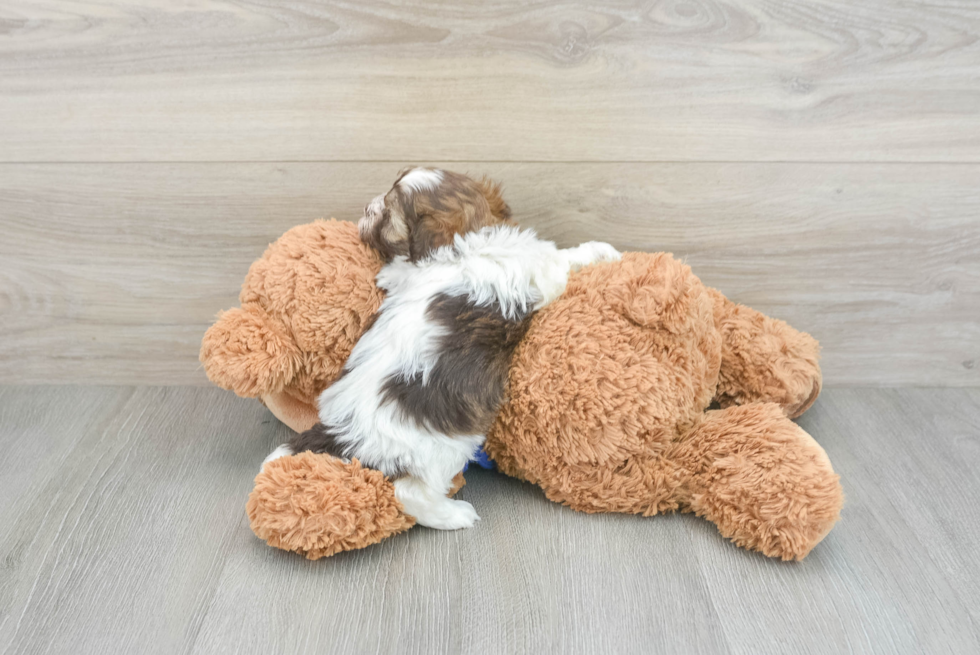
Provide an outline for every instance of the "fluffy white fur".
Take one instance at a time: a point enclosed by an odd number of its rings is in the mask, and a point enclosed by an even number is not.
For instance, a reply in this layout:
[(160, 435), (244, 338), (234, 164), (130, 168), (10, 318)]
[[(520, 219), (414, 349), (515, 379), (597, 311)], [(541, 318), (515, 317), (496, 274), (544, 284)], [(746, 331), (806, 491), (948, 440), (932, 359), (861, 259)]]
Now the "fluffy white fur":
[(288, 456), (293, 454), (288, 445), (281, 445), (266, 457), (262, 464), (262, 468), (263, 470), (266, 464), (281, 457)]
[[(384, 402), (381, 387), (389, 376), (426, 381), (439, 356), (439, 345), (446, 328), (427, 319), (429, 303), (440, 293), (466, 297), (476, 304), (487, 306), (497, 302), (508, 319), (526, 311), (543, 307), (563, 293), (569, 272), (592, 263), (619, 259), (619, 253), (608, 244), (593, 242), (561, 251), (551, 242), (538, 239), (533, 231), (510, 226), (494, 226), (456, 237), (453, 245), (440, 248), (416, 265), (399, 256), (380, 270), (376, 284), (387, 292), (376, 321), (355, 346), (345, 368), (347, 373), (324, 391), (319, 398), (320, 419), (362, 464), (383, 471), (406, 470), (408, 475), (395, 481), (396, 497), (420, 524), (439, 529), (469, 528), (479, 518), (470, 504), (446, 497), (453, 478), (473, 456), (486, 435), (447, 435), (434, 432), (405, 417), (396, 402)], [(292, 454), (287, 446), (279, 447), (266, 461)]]
[(415, 168), (400, 179), (398, 185), (403, 187), (407, 187), (415, 191), (421, 191), (435, 188), (443, 181), (443, 175), (441, 171), (437, 169)]

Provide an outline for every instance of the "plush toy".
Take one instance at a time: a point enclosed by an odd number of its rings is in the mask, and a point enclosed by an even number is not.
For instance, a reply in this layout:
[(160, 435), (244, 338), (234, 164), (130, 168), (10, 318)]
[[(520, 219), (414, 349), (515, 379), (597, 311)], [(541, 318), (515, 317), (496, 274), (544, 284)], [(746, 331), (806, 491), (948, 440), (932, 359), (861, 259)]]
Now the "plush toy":
[[(702, 284), (689, 268), (666, 253), (626, 253), (620, 262), (592, 266), (572, 275), (562, 296), (536, 315), (511, 364), (507, 399), (486, 439), (485, 450), (503, 473), (540, 485), (549, 499), (583, 512), (622, 512), (648, 516), (671, 511), (692, 512), (715, 523), (722, 534), (740, 546), (786, 560), (803, 558), (833, 528), (842, 504), (842, 489), (823, 448), (791, 420), (812, 405), (821, 388), (817, 341), (785, 323), (735, 303)], [(244, 397), (257, 397), (290, 428), (302, 432), (316, 422), (316, 397), (336, 378), (352, 348), (383, 299), (373, 280), (382, 263), (377, 253), (360, 243), (354, 223), (322, 220), (287, 231), (249, 270), (240, 295), (241, 307), (222, 313), (204, 337), (200, 358), (211, 381)], [(368, 545), (412, 527), (415, 519), (403, 513), (390, 480), (358, 463), (306, 452), (272, 461), (258, 477), (246, 507), (253, 531), (273, 546), (298, 552), (312, 559)]]

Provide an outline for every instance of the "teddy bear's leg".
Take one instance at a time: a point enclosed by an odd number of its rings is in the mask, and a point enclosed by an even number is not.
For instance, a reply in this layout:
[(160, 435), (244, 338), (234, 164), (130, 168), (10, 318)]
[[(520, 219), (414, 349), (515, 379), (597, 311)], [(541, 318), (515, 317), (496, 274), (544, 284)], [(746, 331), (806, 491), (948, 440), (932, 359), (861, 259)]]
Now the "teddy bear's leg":
[(380, 472), (363, 467), (356, 460), (345, 462), (328, 455), (306, 452), (279, 458), (268, 463), (255, 479), (255, 485), (246, 507), (253, 532), (272, 546), (297, 552), (312, 560), (344, 551), (362, 548), (408, 529), (415, 523), (414, 519), (406, 514), (395, 496), (394, 486)]
[[(415, 523), (414, 517), (407, 514), (396, 497), (394, 485), (379, 472), (361, 466), (357, 461), (345, 462), (328, 455), (305, 452), (271, 460), (255, 479), (255, 487), (248, 500), (247, 512), (253, 532), (272, 546), (299, 553), (310, 559), (319, 559), (342, 551), (363, 548), (408, 529)], [(466, 484), (461, 472), (453, 480), (449, 495), (453, 495)]]
[(734, 303), (716, 290), (710, 289), (714, 304), (715, 322), (722, 336), (722, 359), (715, 399), (722, 407), (759, 402), (771, 402), (780, 405), (787, 416), (794, 418), (800, 415), (814, 403), (821, 389), (822, 377), (818, 362), (819, 344), (810, 335), (796, 330), (784, 322), (767, 316), (748, 307)]
[(802, 559), (830, 530), (838, 518), (843, 499), (838, 479), (823, 449), (804, 431), (785, 416), (778, 404), (755, 403), (705, 413), (686, 431), (665, 444), (623, 459), (610, 458), (607, 463), (558, 461), (553, 467), (529, 471), (505, 456), (496, 461), (504, 473), (540, 484), (548, 498), (582, 512), (623, 512), (648, 516), (677, 510), (693, 512), (715, 523), (722, 534), (740, 546), (782, 559)]
[(769, 403), (757, 403), (710, 412), (671, 447), (664, 457), (680, 468), (684, 482), (678, 489), (678, 499), (683, 507), (715, 523), (722, 534), (738, 545), (786, 560), (801, 560), (829, 532), (839, 517), (843, 496), (839, 481), (825, 452), (813, 438), (786, 417), (779, 406)]

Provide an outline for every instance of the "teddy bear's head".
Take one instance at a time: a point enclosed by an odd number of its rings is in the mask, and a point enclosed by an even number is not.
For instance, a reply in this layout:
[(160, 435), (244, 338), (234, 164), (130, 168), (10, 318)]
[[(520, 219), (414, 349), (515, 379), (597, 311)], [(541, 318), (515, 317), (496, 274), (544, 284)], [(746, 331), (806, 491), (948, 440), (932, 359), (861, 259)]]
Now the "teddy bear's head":
[(360, 242), (355, 223), (322, 220), (293, 228), (268, 247), (262, 257), (251, 265), (240, 293), (241, 307), (222, 312), (203, 339), (200, 357), (210, 381), (243, 397), (258, 397), (271, 406), (274, 412), (294, 429), (304, 429), (317, 395), (337, 377), (358, 338), (384, 298), (373, 282), (383, 263), (377, 253)]

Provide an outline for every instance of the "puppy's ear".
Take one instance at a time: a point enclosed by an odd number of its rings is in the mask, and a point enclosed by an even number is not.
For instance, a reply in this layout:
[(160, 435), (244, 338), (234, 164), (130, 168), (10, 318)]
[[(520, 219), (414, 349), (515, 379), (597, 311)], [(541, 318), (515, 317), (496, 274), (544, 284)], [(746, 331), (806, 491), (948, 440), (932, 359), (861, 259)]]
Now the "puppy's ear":
[(500, 221), (509, 221), (511, 218), (511, 210), (502, 197), (501, 185), (485, 176), (479, 182), (480, 188), (489, 206), (491, 214)]
[(408, 241), (410, 230), (409, 226), (410, 222), (403, 212), (400, 208), (391, 209), (386, 207), (383, 212), (382, 227), (382, 234), (385, 240), (393, 244), (400, 244)]
[(365, 216), (359, 223), (359, 235), (362, 242), (378, 251), (382, 258), (389, 261), (396, 256), (409, 254), (409, 243), (411, 235), (411, 227), (414, 217), (405, 216), (405, 207), (401, 202), (396, 193), (390, 192), (385, 197), (382, 209), (378, 209), (374, 200), (365, 211)]

